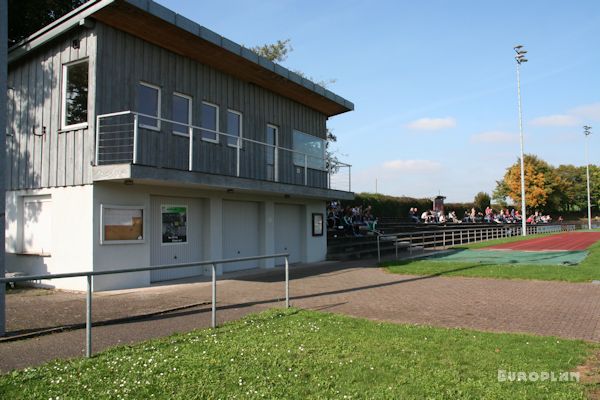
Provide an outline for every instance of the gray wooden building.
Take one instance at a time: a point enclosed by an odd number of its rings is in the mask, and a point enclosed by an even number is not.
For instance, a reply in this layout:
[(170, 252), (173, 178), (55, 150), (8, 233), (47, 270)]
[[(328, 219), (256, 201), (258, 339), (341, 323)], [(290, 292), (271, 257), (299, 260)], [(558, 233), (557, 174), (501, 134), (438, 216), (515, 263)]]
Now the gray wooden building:
[[(92, 0), (9, 49), (8, 114), (6, 175), (7, 181), (7, 235), (8, 269), (29, 272), (63, 272), (67, 270), (108, 269), (141, 264), (150, 265), (289, 251), (296, 262), (324, 260), (326, 238), (314, 230), (325, 210), (325, 199), (351, 199), (350, 165), (330, 162), (326, 155), (327, 118), (352, 110), (353, 103), (150, 0)], [(181, 269), (162, 276), (142, 273), (126, 278), (116, 276), (97, 281), (96, 289), (138, 286), (153, 282), (205, 273), (199, 269)], [(65, 286), (78, 288), (82, 283), (74, 279)], [(257, 266), (246, 264), (229, 267), (235, 269)], [(272, 261), (264, 261), (262, 267), (272, 267)]]

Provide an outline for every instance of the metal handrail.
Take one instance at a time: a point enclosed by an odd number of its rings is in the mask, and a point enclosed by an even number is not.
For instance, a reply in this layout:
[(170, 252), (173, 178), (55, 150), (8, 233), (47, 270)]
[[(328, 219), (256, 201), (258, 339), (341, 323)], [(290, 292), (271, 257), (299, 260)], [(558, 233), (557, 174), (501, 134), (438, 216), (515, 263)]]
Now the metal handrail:
[[(447, 230), (404, 232), (393, 234), (382, 234), (377, 236), (377, 246), (378, 262), (381, 262), (381, 241), (388, 237), (394, 241), (396, 260), (398, 257), (398, 249), (400, 242), (408, 242), (408, 250), (411, 255), (414, 247), (421, 245), (424, 249), (426, 245), (435, 249), (439, 247), (446, 249), (458, 244), (479, 242), (506, 237), (517, 236), (521, 234), (521, 226), (504, 225), (500, 226), (496, 226), (472, 228), (462, 228)], [(546, 225), (527, 225), (527, 234), (537, 234), (537, 228), (542, 227), (547, 228), (539, 234), (562, 232), (560, 231), (572, 231), (576, 229), (576, 225), (563, 225), (550, 224)]]
[(93, 277), (96, 276), (147, 271), (159, 270), (197, 266), (211, 265), (212, 269), (211, 284), (212, 290), (211, 313), (211, 328), (217, 327), (216, 320), (216, 265), (245, 261), (284, 258), (285, 262), (285, 307), (290, 308), (289, 297), (289, 253), (279, 253), (277, 254), (235, 258), (195, 262), (175, 264), (166, 264), (154, 266), (130, 268), (102, 271), (88, 271), (67, 273), (51, 274), (43, 274), (23, 276), (7, 277), (0, 277), (0, 284), (28, 281), (44, 280), (79, 277), (86, 277), (87, 282), (86, 297), (86, 357), (91, 357), (92, 353), (92, 295)]

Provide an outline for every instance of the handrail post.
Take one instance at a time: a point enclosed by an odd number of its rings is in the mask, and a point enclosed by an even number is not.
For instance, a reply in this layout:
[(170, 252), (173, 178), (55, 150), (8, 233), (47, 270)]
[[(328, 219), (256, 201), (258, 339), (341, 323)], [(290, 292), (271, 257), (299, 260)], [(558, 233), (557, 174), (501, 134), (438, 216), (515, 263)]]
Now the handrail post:
[(377, 247), (378, 259), (378, 263), (381, 263), (381, 259), (380, 244), (380, 237), (381, 236), (377, 235)]
[(289, 263), (288, 256), (285, 256), (285, 307), (288, 308), (290, 307), (289, 294)]
[(212, 274), (212, 285), (211, 283), (212, 291), (212, 295), (211, 316), (211, 328), (216, 328), (216, 266), (213, 262), (213, 264), (211, 264)]
[(349, 174), (349, 189), (350, 193), (352, 191), (351, 186), (351, 165), (348, 166)]
[(94, 162), (96, 166), (98, 165), (99, 151), (99, 137), (100, 131), (99, 133), (100, 127), (100, 117), (99, 114), (96, 118), (96, 127), (95, 125), (96, 130), (96, 134), (95, 153), (95, 157)]
[(190, 126), (188, 126), (189, 144), (189, 153), (188, 151), (189, 159), (189, 163), (188, 167), (189, 171), (193, 171), (193, 128), (190, 124)]
[(92, 275), (87, 275), (87, 282), (86, 305), (86, 356), (87, 358), (91, 357), (92, 351)]
[(443, 235), (443, 249), (446, 249), (446, 234), (444, 230)]
[(139, 133), (138, 122), (138, 118), (139, 118), (137, 114), (134, 114), (134, 118), (133, 137), (133, 149), (132, 162), (133, 164), (137, 164), (138, 160), (138, 155), (137, 157), (138, 149), (138, 137)]
[(304, 185), (307, 186), (308, 184), (308, 173), (307, 158), (308, 158), (307, 154), (304, 154)]
[(239, 177), (240, 175), (240, 149), (241, 145), (240, 140), (238, 137), (236, 144), (237, 142), (236, 151), (236, 176)]

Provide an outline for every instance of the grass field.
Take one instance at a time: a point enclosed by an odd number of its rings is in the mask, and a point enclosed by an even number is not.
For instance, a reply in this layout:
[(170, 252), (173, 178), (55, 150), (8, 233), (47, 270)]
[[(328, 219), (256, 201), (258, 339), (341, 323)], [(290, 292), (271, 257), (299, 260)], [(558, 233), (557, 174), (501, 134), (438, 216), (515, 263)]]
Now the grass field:
[[(583, 262), (575, 266), (551, 265), (499, 264), (487, 264), (471, 262), (456, 262), (436, 261), (428, 259), (409, 261), (399, 261), (389, 262), (382, 264), (392, 273), (415, 275), (428, 275), (461, 276), (515, 279), (556, 280), (575, 282), (589, 282), (593, 280), (600, 280), (600, 242), (590, 247), (588, 256)], [(496, 244), (508, 243), (523, 240), (522, 236), (493, 240), (462, 246), (455, 248), (478, 249)], [(525, 238), (530, 239), (542, 235), (536, 235)]]
[(498, 382), (498, 370), (557, 373), (572, 370), (594, 352), (598, 352), (598, 346), (584, 342), (526, 335), (487, 333), (458, 329), (448, 329), (381, 323), (331, 314), (291, 309), (270, 311), (250, 316), (212, 331), (207, 329), (146, 342), (135, 346), (114, 348), (89, 359), (54, 362), (41, 367), (14, 372), (0, 377), (0, 399), (109, 399), (130, 398), (141, 399), (260, 398), (283, 399), (337, 398), (368, 399), (482, 399), (530, 399), (534, 398), (579, 399), (592, 387), (576, 382)]

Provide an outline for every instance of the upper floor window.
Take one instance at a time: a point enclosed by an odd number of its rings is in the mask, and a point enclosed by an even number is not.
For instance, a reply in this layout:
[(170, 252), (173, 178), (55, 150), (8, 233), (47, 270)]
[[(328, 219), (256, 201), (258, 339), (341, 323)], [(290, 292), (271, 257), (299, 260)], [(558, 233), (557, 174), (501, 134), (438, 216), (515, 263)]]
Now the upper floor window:
[(175, 134), (187, 136), (189, 135), (189, 125), (191, 125), (191, 120), (192, 98), (186, 95), (174, 93), (172, 103), (172, 120), (181, 124), (173, 123), (173, 133)]
[[(228, 138), (228, 145), (232, 146), (236, 146), (242, 147), (242, 140), (241, 142), (242, 134), (242, 114), (239, 112), (231, 110), (228, 110), (227, 128)], [(236, 140), (236, 137), (241, 138)]]
[(314, 169), (325, 170), (325, 140), (319, 138), (296, 130), (293, 130), (293, 137), (294, 164), (300, 166), (305, 166), (306, 162), (307, 167)]
[(278, 154), (276, 146), (278, 145), (278, 127), (273, 125), (268, 124), (266, 132), (266, 144), (270, 146), (265, 146), (266, 155), (267, 179), (276, 181), (278, 180), (277, 173), (277, 160)]
[(146, 83), (140, 82), (138, 86), (138, 112), (146, 116), (139, 116), (139, 125), (142, 127), (160, 131), (160, 115), (161, 89), (157, 86)]
[(62, 113), (63, 117), (62, 124), (62, 128), (68, 128), (80, 126), (84, 126), (88, 121), (88, 86), (89, 64), (88, 60), (84, 60), (68, 64), (63, 66), (63, 75), (62, 79), (63, 85), (63, 94)]
[(218, 141), (219, 121), (219, 107), (213, 104), (207, 102), (203, 102), (201, 109), (201, 122), (202, 130), (202, 138), (209, 141)]

